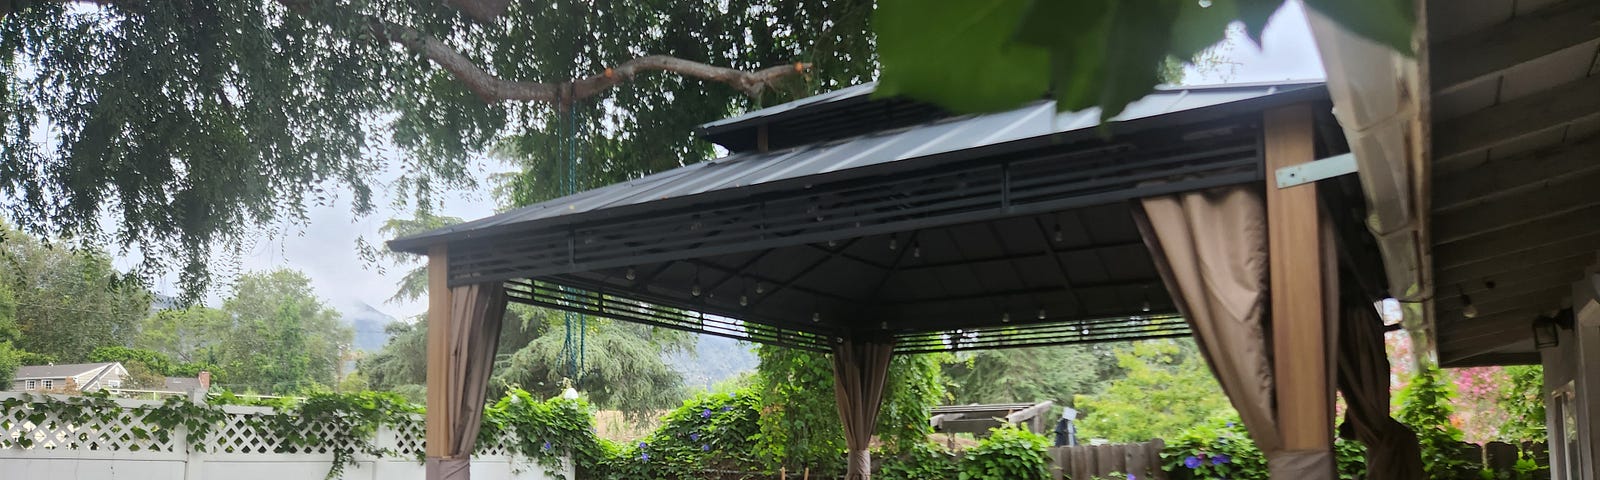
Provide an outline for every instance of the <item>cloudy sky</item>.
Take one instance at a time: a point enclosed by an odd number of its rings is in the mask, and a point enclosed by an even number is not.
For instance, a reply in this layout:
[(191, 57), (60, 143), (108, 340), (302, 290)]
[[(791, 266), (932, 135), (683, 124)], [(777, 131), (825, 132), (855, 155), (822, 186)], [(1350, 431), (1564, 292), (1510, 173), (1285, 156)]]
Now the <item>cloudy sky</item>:
[[(317, 292), (333, 306), (343, 311), (353, 311), (364, 302), (395, 318), (405, 318), (425, 312), (425, 302), (386, 303), (407, 266), (386, 268), (382, 271), (363, 261), (355, 252), (358, 238), (376, 244), (384, 240), (377, 230), (388, 217), (408, 216), (409, 211), (387, 207), (390, 202), (384, 199), (375, 213), (364, 218), (353, 218), (348, 203), (310, 209), (308, 225), (273, 231), (238, 260), (241, 271), (265, 270), (282, 267), (300, 270), (310, 277)], [(1315, 79), (1323, 78), (1321, 65), (1298, 2), (1290, 3), (1272, 19), (1264, 34), (1264, 48), (1259, 48), (1236, 28), (1230, 31), (1229, 40), (1216, 51), (1221, 63), (1208, 68), (1186, 70), (1185, 84), (1205, 84)], [(511, 168), (491, 160), (481, 159), (482, 168), (477, 169), (483, 176), (479, 190), (452, 192), (445, 196), (440, 214), (471, 219), (494, 214), (495, 202), (488, 190), (487, 175)], [(156, 280), (155, 291), (176, 295), (175, 276)], [(123, 255), (118, 258), (118, 264), (126, 268), (138, 260)], [(398, 176), (396, 171), (379, 180), (387, 182)], [(215, 303), (218, 296), (213, 292), (210, 303)]]

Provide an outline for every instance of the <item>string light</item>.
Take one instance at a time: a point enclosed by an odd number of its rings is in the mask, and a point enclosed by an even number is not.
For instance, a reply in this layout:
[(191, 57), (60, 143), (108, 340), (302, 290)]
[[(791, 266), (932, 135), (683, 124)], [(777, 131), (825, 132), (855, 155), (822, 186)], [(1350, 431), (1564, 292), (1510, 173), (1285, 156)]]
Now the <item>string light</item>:
[(625, 278), (630, 281), (636, 280), (636, 272), (634, 268), (630, 267), (625, 271)]
[(1001, 322), (1004, 323), (1009, 323), (1010, 319), (1009, 313), (1003, 313), (1001, 318)]
[(1047, 318), (1046, 310), (1042, 308), (1038, 310), (1037, 317), (1039, 320), (1043, 320)]

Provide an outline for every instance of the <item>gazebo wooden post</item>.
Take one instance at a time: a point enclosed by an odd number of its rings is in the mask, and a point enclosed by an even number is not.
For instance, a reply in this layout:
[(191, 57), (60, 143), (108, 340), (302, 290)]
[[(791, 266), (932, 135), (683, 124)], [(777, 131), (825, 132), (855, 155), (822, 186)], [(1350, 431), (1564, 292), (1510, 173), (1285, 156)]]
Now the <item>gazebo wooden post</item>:
[[(426, 364), (426, 410), (425, 423), (426, 455), (430, 460), (447, 457), (453, 441), (451, 437), (455, 430), (450, 413), (461, 403), (460, 390), (449, 388), (452, 383), (448, 359), (450, 344), (449, 332), (453, 321), (451, 313), (452, 301), (450, 288), (448, 284), (448, 246), (436, 245), (428, 249), (428, 322)], [(430, 478), (434, 472), (429, 469)]]
[[(1325, 239), (1321, 233), (1322, 214), (1318, 206), (1317, 185), (1313, 182), (1281, 189), (1275, 184), (1273, 172), (1280, 168), (1315, 161), (1312, 105), (1296, 104), (1264, 111), (1264, 151), (1267, 182), (1265, 199), (1267, 216), (1273, 352), (1273, 367), (1276, 398), (1277, 424), (1286, 453), (1332, 452), (1332, 399), (1328, 345), (1329, 335), (1325, 289), (1329, 272), (1324, 261)], [(1332, 478), (1333, 470), (1315, 472), (1313, 478)], [(1273, 478), (1280, 478), (1280, 472), (1274, 469)]]

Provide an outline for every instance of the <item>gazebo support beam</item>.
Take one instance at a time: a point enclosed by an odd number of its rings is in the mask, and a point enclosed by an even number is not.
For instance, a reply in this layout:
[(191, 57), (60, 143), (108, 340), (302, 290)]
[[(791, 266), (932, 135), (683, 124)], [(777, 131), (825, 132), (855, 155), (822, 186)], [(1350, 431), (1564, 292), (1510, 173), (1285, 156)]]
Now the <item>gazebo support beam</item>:
[[(1312, 457), (1332, 449), (1332, 400), (1328, 348), (1329, 339), (1325, 290), (1327, 278), (1324, 250), (1327, 239), (1321, 232), (1322, 216), (1318, 203), (1317, 184), (1311, 183), (1281, 189), (1272, 183), (1273, 175), (1268, 175), (1265, 198), (1267, 217), (1274, 377), (1278, 428), (1287, 458)], [(1312, 105), (1296, 104), (1264, 112), (1265, 161), (1267, 172), (1315, 160)], [(1272, 477), (1276, 479), (1298, 468), (1271, 464)], [(1333, 478), (1330, 461), (1327, 472), (1316, 471), (1311, 478)]]
[(431, 459), (443, 458), (449, 455), (449, 446), (453, 443), (452, 432), (456, 431), (449, 414), (461, 400), (459, 391), (448, 388), (451, 383), (449, 364), (449, 333), (452, 322), (451, 309), (452, 305), (451, 290), (448, 284), (448, 247), (444, 245), (430, 247), (428, 255), (428, 320), (426, 344), (426, 408), (425, 420), (426, 456)]

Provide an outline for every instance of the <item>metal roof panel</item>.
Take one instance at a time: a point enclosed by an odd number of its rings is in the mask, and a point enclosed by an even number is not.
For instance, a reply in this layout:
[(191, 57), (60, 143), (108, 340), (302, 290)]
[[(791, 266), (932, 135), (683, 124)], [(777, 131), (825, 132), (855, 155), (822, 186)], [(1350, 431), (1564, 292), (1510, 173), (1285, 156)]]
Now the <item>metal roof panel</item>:
[[(771, 152), (743, 152), (540, 203), (391, 242), (393, 248), (415, 251), (435, 241), (471, 236), (471, 231), (617, 209), (672, 198), (686, 197), (960, 151), (970, 150), (1051, 135), (1095, 129), (1099, 124), (1099, 109), (1050, 114), (1056, 108), (1053, 101), (1039, 101), (1011, 111), (951, 117), (908, 128), (866, 133), (859, 136)], [(1135, 102), (1112, 120), (1118, 122), (1133, 122), (1172, 113), (1200, 109), (1292, 91), (1321, 87), (1321, 82), (1286, 82), (1278, 83), (1170, 88), (1162, 88)], [(818, 104), (870, 94), (873, 84), (865, 84), (765, 109), (710, 125), (723, 125)]]

